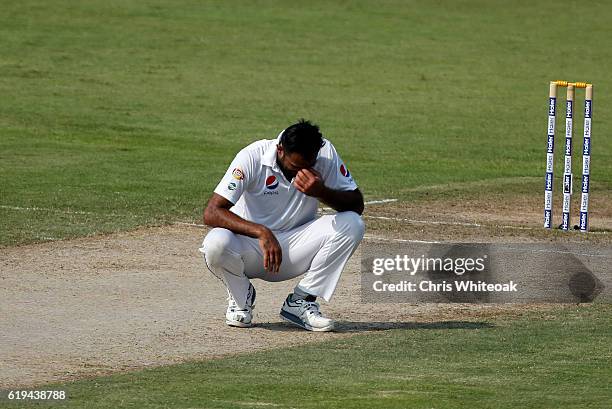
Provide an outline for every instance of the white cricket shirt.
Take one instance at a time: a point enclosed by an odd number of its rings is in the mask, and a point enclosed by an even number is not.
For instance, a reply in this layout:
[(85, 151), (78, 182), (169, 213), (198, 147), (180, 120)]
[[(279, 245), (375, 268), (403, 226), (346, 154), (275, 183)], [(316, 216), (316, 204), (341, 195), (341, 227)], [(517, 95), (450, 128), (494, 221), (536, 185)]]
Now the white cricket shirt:
[[(289, 230), (312, 220), (316, 217), (318, 199), (303, 194), (285, 177), (276, 162), (277, 145), (280, 141), (280, 134), (278, 139), (256, 141), (243, 149), (237, 154), (221, 181), (214, 191), (234, 204), (230, 211), (247, 220), (264, 225), (272, 230)], [(324, 144), (320, 150), (314, 167), (321, 175), (325, 186), (331, 189), (345, 191), (356, 190), (357, 186), (332, 144), (324, 138)]]

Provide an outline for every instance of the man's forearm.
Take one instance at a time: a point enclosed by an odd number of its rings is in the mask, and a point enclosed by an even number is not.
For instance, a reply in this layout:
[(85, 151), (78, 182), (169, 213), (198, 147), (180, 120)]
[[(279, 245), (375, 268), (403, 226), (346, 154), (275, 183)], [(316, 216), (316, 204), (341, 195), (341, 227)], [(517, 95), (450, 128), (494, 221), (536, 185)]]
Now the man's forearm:
[(320, 201), (337, 211), (354, 211), (360, 215), (363, 213), (364, 207), (363, 197), (359, 189), (351, 191), (342, 191), (330, 189), (325, 186), (319, 198)]
[(259, 245), (262, 251), (263, 259), (263, 265), (266, 270), (272, 272), (278, 272), (282, 261), (282, 250), (278, 241), (271, 230), (264, 225), (255, 223), (248, 221), (233, 213), (229, 209), (233, 204), (222, 196), (214, 193), (207, 206), (204, 212), (204, 223), (212, 227), (225, 228), (237, 234), (255, 238), (259, 240)]
[(235, 233), (254, 238), (259, 238), (265, 228), (263, 225), (251, 222), (244, 219), (225, 208), (213, 207), (207, 207), (204, 214), (204, 221), (208, 226), (225, 228)]

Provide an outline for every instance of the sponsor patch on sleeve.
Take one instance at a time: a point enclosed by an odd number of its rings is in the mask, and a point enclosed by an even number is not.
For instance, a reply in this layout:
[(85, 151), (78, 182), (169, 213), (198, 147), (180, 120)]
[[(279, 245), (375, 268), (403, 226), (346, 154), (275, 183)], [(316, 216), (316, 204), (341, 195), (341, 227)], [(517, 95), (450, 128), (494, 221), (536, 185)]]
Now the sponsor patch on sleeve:
[(350, 173), (348, 169), (346, 168), (344, 164), (341, 164), (340, 167), (340, 172), (343, 176), (348, 178), (350, 177)]
[(232, 176), (237, 180), (242, 180), (244, 179), (244, 175), (243, 171), (239, 168), (235, 168), (232, 172)]

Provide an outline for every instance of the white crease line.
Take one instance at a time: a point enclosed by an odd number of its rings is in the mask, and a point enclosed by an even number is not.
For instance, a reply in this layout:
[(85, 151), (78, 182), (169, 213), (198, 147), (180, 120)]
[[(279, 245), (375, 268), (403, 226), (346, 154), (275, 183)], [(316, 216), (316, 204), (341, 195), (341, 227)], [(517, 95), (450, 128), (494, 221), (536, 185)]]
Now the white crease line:
[(385, 203), (396, 202), (399, 200), (397, 199), (383, 199), (379, 200), (373, 200), (364, 202), (365, 205), (374, 204), (380, 204)]
[(75, 210), (76, 211), (58, 209), (35, 207), (20, 207), (16, 206), (0, 205), (0, 209), (14, 210), (19, 211), (39, 211), (59, 213), (66, 214), (85, 215), (89, 215), (107, 217), (126, 217), (136, 218), (140, 216), (136, 214), (127, 213), (123, 214), (111, 213), (101, 213), (81, 211)]
[(377, 236), (365, 235), (364, 236), (365, 240), (366, 239), (382, 241), (393, 242), (415, 243), (430, 244), (441, 244), (441, 242), (437, 241), (412, 240), (404, 239), (386, 238)]
[(59, 238), (46, 236), (37, 236), (38, 239), (52, 241), (60, 240)]
[(55, 209), (35, 207), (23, 207), (3, 205), (0, 205), (0, 208), (3, 209), (23, 211), (44, 211), (60, 213), (70, 214), (93, 215), (95, 213), (80, 211), (74, 211)]
[(492, 227), (496, 227), (508, 229), (528, 230), (536, 230), (535, 228), (529, 227), (520, 226), (502, 225), (498, 226), (494, 225), (492, 225)]
[(182, 225), (196, 227), (206, 227), (206, 225), (193, 223), (181, 222), (175, 222), (174, 224), (178, 225)]
[(382, 216), (376, 216), (364, 215), (363, 218), (369, 218), (383, 220), (400, 221), (412, 223), (422, 224), (445, 225), (455, 225), (473, 227), (482, 227), (482, 225), (474, 223), (454, 222), (435, 221), (419, 220), (403, 218), (399, 218)]

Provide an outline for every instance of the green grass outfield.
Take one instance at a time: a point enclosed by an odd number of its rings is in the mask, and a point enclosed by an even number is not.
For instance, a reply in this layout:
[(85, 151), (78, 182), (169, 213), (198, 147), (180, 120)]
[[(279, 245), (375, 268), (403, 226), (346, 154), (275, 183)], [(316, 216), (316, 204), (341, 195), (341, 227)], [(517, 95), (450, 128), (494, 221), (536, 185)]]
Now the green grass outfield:
[[(479, 408), (611, 408), (612, 398), (609, 382), (612, 376), (610, 341), (612, 334), (612, 316), (609, 304), (583, 307), (567, 307), (547, 312), (526, 314), (519, 319), (497, 318), (468, 322), (408, 323), (405, 328), (297, 347), (161, 368), (63, 384), (48, 385), (43, 389), (66, 390), (69, 398), (65, 403), (50, 403), (49, 408), (75, 407), (100, 408), (132, 407), (139, 408), (227, 408), (271, 407), (282, 408), (434, 408), (438, 409)], [(14, 407), (4, 399), (0, 405)], [(298, 336), (295, 332), (285, 336)]]
[[(543, 196), (548, 81), (552, 79), (586, 80), (595, 83), (592, 181), (595, 194), (612, 189), (612, 126), (608, 116), (611, 105), (612, 30), (612, 3), (597, 0), (584, 5), (568, 1), (315, 1), (302, 4), (279, 1), (133, 1), (129, 0), (37, 1), (2, 2), (0, 28), (0, 246), (108, 232), (181, 220), (198, 221), (205, 202), (236, 151), (253, 140), (274, 137), (284, 127), (301, 117), (312, 118), (335, 143), (367, 197), (415, 198), (414, 188), (459, 182), (507, 180), (518, 180), (496, 188), (512, 194), (519, 190)], [(578, 91), (576, 137), (580, 140), (582, 91)], [(575, 155), (576, 174), (580, 173), (579, 155)]]

